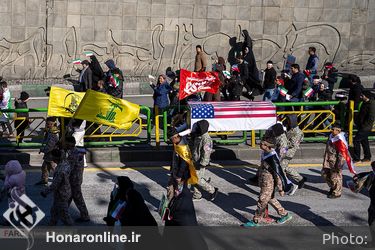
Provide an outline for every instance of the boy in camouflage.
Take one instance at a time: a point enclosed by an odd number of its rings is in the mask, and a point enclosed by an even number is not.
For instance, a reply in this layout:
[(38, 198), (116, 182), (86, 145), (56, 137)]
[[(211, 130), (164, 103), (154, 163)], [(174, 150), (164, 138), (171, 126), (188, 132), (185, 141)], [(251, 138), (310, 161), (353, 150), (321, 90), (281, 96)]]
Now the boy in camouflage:
[(193, 132), (194, 143), (193, 146), (193, 153), (192, 151), (194, 163), (198, 177), (198, 184), (193, 186), (194, 192), (193, 199), (198, 200), (202, 199), (202, 195), (198, 188), (202, 189), (210, 194), (210, 201), (214, 201), (218, 193), (218, 188), (213, 186), (206, 180), (205, 175), (205, 171), (210, 162), (210, 156), (213, 151), (213, 143), (211, 138), (208, 132), (209, 124), (207, 120), (198, 121), (194, 127)]
[(47, 197), (48, 194), (52, 192), (54, 193), (53, 202), (51, 209), (51, 216), (50, 220), (49, 225), (53, 226), (57, 224), (57, 223), (60, 218), (65, 225), (72, 225), (73, 223), (72, 219), (69, 213), (69, 201), (71, 197), (71, 188), (69, 180), (71, 169), (69, 163), (63, 159), (62, 152), (56, 149), (51, 152), (51, 157), (52, 161), (57, 164), (56, 170), (54, 174), (54, 178), (51, 185), (41, 192), (42, 197)]
[(40, 149), (40, 152), (44, 153), (42, 168), (41, 167), (42, 173), (41, 180), (34, 185), (47, 185), (48, 183), (48, 179), (50, 172), (55, 170), (56, 166), (56, 165), (52, 160), (52, 156), (51, 154), (53, 150), (57, 148), (57, 145), (59, 141), (58, 132), (59, 134), (58, 128), (57, 130), (55, 119), (52, 117), (48, 117), (46, 120), (46, 129), (44, 137), (44, 142), (43, 140), (44, 147)]
[(75, 138), (72, 136), (68, 136), (65, 140), (67, 159), (71, 167), (70, 179), (70, 183), (72, 195), (69, 201), (69, 206), (73, 200), (76, 206), (80, 212), (80, 217), (74, 221), (78, 222), (86, 222), (90, 220), (86, 204), (83, 197), (82, 192), (81, 186), (83, 181), (84, 163), (84, 159), (85, 149), (79, 149), (75, 146), (76, 144)]
[(299, 146), (303, 139), (304, 135), (300, 128), (298, 126), (297, 119), (297, 115), (288, 115), (286, 118), (286, 124), (287, 130), (286, 135), (288, 142), (288, 149), (284, 155), (281, 159), (281, 165), (283, 169), (289, 178), (295, 181), (298, 185), (299, 189), (303, 188), (304, 184), (305, 184), (306, 178), (302, 176), (294, 169), (289, 167), (289, 163), (293, 158), (299, 148)]
[(261, 165), (259, 169), (259, 182), (260, 192), (256, 210), (254, 218), (241, 226), (248, 227), (253, 227), (258, 226), (262, 224), (269, 224), (274, 223), (274, 220), (268, 216), (268, 204), (270, 204), (277, 212), (281, 217), (277, 221), (278, 224), (283, 224), (293, 218), (287, 211), (286, 211), (275, 197), (276, 187), (281, 195), (284, 195), (284, 192), (282, 183), (278, 173), (275, 172), (275, 167), (271, 165), (277, 164), (279, 165), (278, 157), (276, 151), (273, 149), (274, 145), (267, 141), (263, 141), (260, 143), (260, 147), (262, 150), (261, 161)]

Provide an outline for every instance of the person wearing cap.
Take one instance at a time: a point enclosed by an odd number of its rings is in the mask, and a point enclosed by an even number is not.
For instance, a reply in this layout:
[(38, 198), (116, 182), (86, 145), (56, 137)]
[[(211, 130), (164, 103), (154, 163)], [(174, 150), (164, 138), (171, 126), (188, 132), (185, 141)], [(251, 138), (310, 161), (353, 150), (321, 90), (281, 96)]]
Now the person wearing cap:
[[(361, 99), (363, 102), (360, 108), (359, 113), (356, 120), (356, 124), (358, 129), (353, 142), (354, 146), (353, 161), (358, 162), (360, 161), (368, 164), (371, 160), (371, 152), (369, 144), (368, 137), (373, 127), (375, 119), (375, 104), (372, 93), (367, 90), (362, 92)], [(363, 159), (360, 158), (361, 154), (361, 144), (363, 148), (364, 154)]]
[(268, 61), (267, 63), (267, 67), (264, 72), (265, 72), (263, 86), (263, 90), (264, 88), (265, 92), (263, 96), (263, 101), (271, 101), (275, 88), (276, 75), (277, 75), (276, 71), (273, 66), (273, 62), (272, 61)]
[[(165, 226), (196, 226), (197, 222), (193, 200), (193, 196), (187, 185), (189, 184), (194, 185), (198, 183), (198, 178), (195, 169), (190, 150), (184, 137), (180, 135), (173, 126), (168, 132), (169, 136), (174, 148), (169, 181), (168, 179), (167, 193), (167, 197), (169, 201), (168, 208), (168, 213), (166, 217)], [(185, 134), (183, 131), (181, 134)]]
[(87, 89), (92, 89), (93, 85), (92, 74), (92, 72), (89, 66), (90, 64), (91, 63), (87, 60), (83, 60), (81, 63), (83, 68), (82, 69), (80, 72), (79, 79), (78, 79), (80, 86), (80, 92), (86, 92)]
[(85, 151), (83, 148), (79, 149), (76, 146), (76, 141), (73, 136), (69, 136), (65, 138), (66, 156), (67, 160), (70, 164), (71, 170), (69, 178), (72, 194), (69, 203), (69, 207), (73, 200), (80, 213), (80, 217), (74, 221), (78, 222), (86, 222), (90, 220), (86, 204), (85, 205), (84, 196), (83, 198), (81, 186), (83, 182), (84, 160)]
[(338, 74), (337, 73), (338, 71), (334, 66), (332, 62), (326, 62), (324, 66), (324, 71), (322, 77), (322, 79), (326, 80), (328, 82), (329, 90), (333, 93), (334, 85), (337, 81)]
[(201, 189), (209, 193), (210, 197), (209, 200), (214, 201), (218, 193), (218, 188), (215, 187), (208, 182), (205, 176), (206, 168), (210, 163), (210, 157), (213, 151), (213, 142), (208, 132), (209, 124), (207, 120), (200, 120), (194, 124), (193, 129), (192, 135), (193, 143), (193, 148), (192, 153), (197, 175), (198, 175), (198, 184), (193, 187), (194, 192), (193, 199), (198, 200), (202, 199), (202, 195), (199, 189)]
[(246, 227), (254, 227), (258, 226), (262, 224), (271, 224), (275, 222), (275, 220), (268, 215), (268, 205), (271, 205), (277, 212), (280, 218), (276, 220), (277, 224), (283, 224), (288, 221), (292, 219), (292, 215), (286, 211), (280, 203), (275, 197), (275, 192), (277, 188), (281, 196), (283, 196), (285, 190), (279, 175), (275, 170), (275, 165), (280, 165), (278, 157), (276, 151), (272, 148), (274, 148), (274, 144), (270, 141), (266, 140), (261, 140), (260, 147), (262, 151), (261, 158), (261, 164), (259, 168), (259, 183), (260, 191), (254, 218), (241, 226)]
[[(27, 112), (20, 112), (22, 113), (17, 113), (17, 117), (14, 122), (15, 130), (16, 128), (17, 137), (17, 141), (18, 143), (22, 143), (25, 131), (29, 126), (29, 113)], [(15, 99), (15, 103), (14, 104), (16, 109), (28, 109), (27, 103), (29, 99), (29, 95), (27, 92), (23, 91), (20, 93), (20, 97)]]
[(348, 149), (348, 144), (345, 137), (345, 133), (342, 130), (340, 123), (336, 122), (332, 127), (332, 131), (330, 136), (327, 142), (324, 156), (323, 167), (321, 171), (321, 174), (323, 178), (328, 185), (330, 189), (327, 195), (327, 198), (333, 199), (341, 197), (342, 191), (342, 180), (343, 182), (342, 170), (345, 164), (346, 164), (349, 170), (353, 175), (356, 174), (353, 163), (350, 156)]

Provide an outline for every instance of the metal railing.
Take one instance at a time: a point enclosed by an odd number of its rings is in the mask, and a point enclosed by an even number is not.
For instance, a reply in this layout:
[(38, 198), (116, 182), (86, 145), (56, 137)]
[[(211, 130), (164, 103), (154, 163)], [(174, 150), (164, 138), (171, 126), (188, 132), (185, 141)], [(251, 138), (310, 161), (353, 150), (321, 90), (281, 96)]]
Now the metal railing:
[[(140, 143), (150, 144), (152, 139), (155, 139), (156, 144), (160, 145), (161, 139), (168, 144), (168, 136), (167, 131), (170, 126), (168, 117), (169, 111), (165, 111), (161, 114), (157, 114), (154, 118), (155, 128), (154, 138), (152, 134), (151, 115), (151, 111), (149, 107), (141, 106), (140, 116), (134, 121), (131, 128), (127, 130), (123, 130), (108, 126), (91, 123), (86, 129), (85, 142), (85, 146), (110, 146)], [(333, 112), (332, 108), (339, 106), (340, 101), (328, 101), (326, 102), (294, 102), (274, 103), (278, 110), (277, 114), (282, 120), (288, 115), (293, 114), (298, 117), (298, 124), (305, 135), (304, 141), (309, 142), (319, 142), (327, 140), (332, 126), (337, 120), (337, 112)], [(16, 114), (13, 119), (9, 120), (15, 128), (14, 135), (4, 138), (0, 142), (0, 146), (6, 146), (11, 147), (15, 146), (26, 147), (40, 147), (42, 142), (45, 122), (46, 118), (39, 114), (34, 117), (30, 115), (36, 113), (46, 113), (48, 108), (32, 108), (28, 109), (9, 109), (0, 111), (12, 114)], [(210, 132), (210, 136), (219, 136), (220, 138), (214, 138), (214, 142), (222, 144), (238, 144), (245, 143), (249, 140), (249, 144), (255, 148), (256, 142), (262, 138), (264, 130), (252, 131), (238, 131)], [(340, 116), (341, 123), (347, 127), (348, 139), (349, 144), (353, 145), (353, 136), (356, 131), (354, 128), (354, 113), (359, 111), (354, 109), (354, 103), (352, 100), (345, 109), (341, 109)], [(22, 131), (20, 122), (16, 125), (16, 121), (26, 121), (26, 117), (17, 117), (17, 113), (24, 113), (27, 112), (30, 114), (29, 120), (29, 126)], [(60, 119), (61, 124), (67, 123), (66, 119)], [(323, 106), (331, 108), (328, 109), (318, 109)], [(375, 136), (370, 136), (369, 139), (375, 140)], [(223, 134), (228, 138), (222, 138)], [(20, 132), (24, 132), (23, 136)]]
[[(149, 107), (141, 106), (140, 109), (140, 116), (133, 122), (131, 127), (127, 130), (118, 129), (114, 127), (91, 123), (86, 130), (93, 129), (83, 137), (88, 141), (86, 141), (84, 146), (108, 146), (128, 144), (139, 143), (151, 143), (151, 111)], [(29, 120), (27, 128), (20, 130), (21, 125), (14, 126), (15, 130), (12, 135), (5, 137), (6, 141), (0, 143), (0, 147), (12, 147), (16, 146), (21, 147), (40, 147), (42, 144), (43, 132), (44, 134), (45, 117), (38, 117), (40, 116), (26, 118), (26, 117), (16, 117), (13, 119), (8, 119), (12, 126), (17, 120), (22, 120), (24, 121)], [(27, 113), (31, 114), (37, 112), (47, 113), (48, 109), (46, 108), (32, 108), (28, 109), (5, 109), (0, 111), (8, 114)], [(67, 118), (60, 118), (60, 124), (62, 129), (61, 133), (64, 134), (64, 130)], [(144, 130), (146, 133), (145, 138), (141, 138), (141, 134)], [(21, 139), (31, 139), (31, 141), (21, 142)], [(21, 132), (25, 132), (23, 136)]]

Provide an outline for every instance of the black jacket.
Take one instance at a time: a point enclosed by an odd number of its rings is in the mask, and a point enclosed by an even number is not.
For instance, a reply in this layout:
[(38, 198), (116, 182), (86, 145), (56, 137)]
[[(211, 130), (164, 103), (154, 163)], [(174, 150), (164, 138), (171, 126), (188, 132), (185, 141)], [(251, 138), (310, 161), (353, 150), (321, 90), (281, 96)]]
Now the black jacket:
[(166, 220), (165, 226), (197, 226), (197, 222), (195, 210), (194, 205), (192, 199), (192, 194), (188, 188), (184, 186), (181, 193), (176, 197), (171, 200), (169, 204), (170, 214), (170, 220)]
[(374, 100), (370, 100), (367, 102), (363, 102), (362, 106), (357, 117), (357, 119), (356, 126), (357, 124), (359, 130), (364, 131), (371, 131), (375, 120), (375, 104)]
[(363, 87), (360, 83), (356, 83), (350, 88), (348, 100), (353, 100), (354, 102), (355, 109), (359, 108), (358, 107), (358, 105), (361, 101), (360, 97), (362, 93), (363, 89)]
[(277, 73), (276, 72), (274, 68), (273, 67), (270, 69), (265, 69), (265, 73), (263, 87), (265, 89), (274, 89), (275, 87), (275, 82)]

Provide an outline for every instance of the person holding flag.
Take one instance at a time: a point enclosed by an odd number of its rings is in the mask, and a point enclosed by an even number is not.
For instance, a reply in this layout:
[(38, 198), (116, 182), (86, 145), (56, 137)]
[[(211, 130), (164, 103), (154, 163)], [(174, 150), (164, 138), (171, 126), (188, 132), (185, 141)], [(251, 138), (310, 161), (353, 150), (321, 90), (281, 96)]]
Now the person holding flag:
[(348, 144), (345, 138), (345, 134), (342, 129), (339, 123), (335, 123), (332, 127), (332, 131), (328, 141), (327, 141), (323, 164), (323, 167), (321, 172), (322, 176), (330, 188), (327, 197), (331, 199), (340, 198), (342, 193), (342, 183), (343, 179), (342, 174), (342, 170), (345, 164), (346, 164), (350, 172), (354, 175), (356, 174), (353, 163), (348, 150)]
[(113, 96), (118, 98), (122, 98), (123, 94), (123, 83), (124, 81), (123, 72), (117, 67), (112, 59), (110, 59), (105, 62), (105, 64), (109, 69), (108, 71), (104, 73), (104, 75), (106, 82), (106, 89), (107, 93)]

